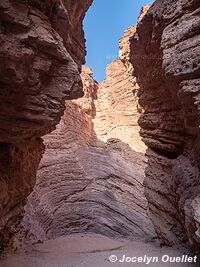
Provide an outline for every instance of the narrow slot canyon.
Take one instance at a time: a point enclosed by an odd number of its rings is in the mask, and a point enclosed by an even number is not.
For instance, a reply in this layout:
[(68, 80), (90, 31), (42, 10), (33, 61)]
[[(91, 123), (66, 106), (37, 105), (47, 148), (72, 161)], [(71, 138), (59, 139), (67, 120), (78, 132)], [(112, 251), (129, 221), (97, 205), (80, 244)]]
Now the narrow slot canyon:
[(86, 47), (83, 20), (96, 0), (19, 0), (1, 0), (0, 8), (0, 142), (0, 267), (76, 267), (139, 266), (178, 267), (200, 266), (200, 202), (199, 139), (200, 44), (200, 0), (158, 0), (142, 7), (136, 25), (130, 25), (119, 39), (118, 57), (114, 58), (106, 67), (106, 78), (101, 82), (95, 81), (91, 66), (85, 66)]

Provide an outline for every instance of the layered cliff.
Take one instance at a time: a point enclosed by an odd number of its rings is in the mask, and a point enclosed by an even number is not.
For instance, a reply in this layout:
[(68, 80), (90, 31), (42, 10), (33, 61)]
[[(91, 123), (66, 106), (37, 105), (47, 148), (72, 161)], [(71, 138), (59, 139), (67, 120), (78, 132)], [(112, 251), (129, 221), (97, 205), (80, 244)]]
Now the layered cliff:
[(84, 37), (82, 26), (82, 20), (85, 13), (92, 1), (54, 0), (36, 1), (38, 0), (22, 1), (3, 0), (0, 4), (0, 85), (0, 143), (1, 150), (0, 177), (0, 186), (1, 190), (0, 203), (0, 252), (10, 245), (13, 235), (17, 229), (17, 223), (20, 219), (26, 198), (32, 190), (35, 183), (35, 176), (43, 150), (41, 136), (53, 130), (63, 114), (65, 99), (74, 99), (83, 95), (81, 79), (79, 74), (81, 65), (84, 61), (85, 52)]
[(84, 64), (84, 57), (85, 53), (84, 44), (84, 39), (82, 29), (82, 19), (90, 1), (57, 1), (53, 0), (49, 1), (19, 1), (1, 1), (0, 7), (1, 23), (0, 49), (1, 63), (0, 75), (1, 87), (0, 136), (0, 141), (12, 142), (23, 138), (29, 138), (33, 136), (41, 136), (53, 129), (59, 121), (64, 109), (64, 100), (76, 98), (82, 96), (81, 83), (79, 72), (80, 64)]
[[(200, 236), (200, 206), (199, 157), (200, 141), (199, 136), (200, 46), (200, 5), (199, 0), (158, 0), (142, 9), (138, 21), (138, 25), (129, 27), (120, 41), (119, 53), (120, 57), (107, 66), (105, 81), (99, 84), (93, 80), (91, 70), (85, 67), (81, 70), (85, 55), (84, 36), (82, 28), (82, 19), (92, 0), (78, 1), (69, 0), (21, 1), (3, 0), (0, 4), (0, 58), (2, 63), (0, 67), (0, 149), (0, 186), (2, 190), (0, 197), (0, 252), (11, 246), (21, 220), (21, 229), (17, 240), (37, 241), (73, 233), (94, 232), (112, 237), (141, 238), (154, 238), (154, 227), (161, 244), (170, 245), (189, 242), (199, 250)], [(23, 218), (22, 213), (27, 197), (30, 193)], [(38, 170), (38, 165), (44, 151), (44, 155)], [(45, 152), (42, 138), (44, 134)], [(33, 191), (37, 172), (37, 182)]]
[(200, 38), (200, 2), (196, 0), (188, 1), (184, 0), (172, 1), (157, 0), (139, 23), (136, 32), (131, 41), (131, 59), (140, 88), (139, 93), (140, 103), (144, 110), (139, 120), (140, 132), (147, 147), (148, 165), (146, 169), (145, 190), (149, 205), (151, 217), (157, 234), (162, 244), (172, 245), (176, 243), (189, 241), (198, 248), (200, 242), (199, 197), (200, 190), (199, 167), (199, 101), (200, 79), (200, 62), (199, 58), (200, 48), (199, 44)]
[(25, 239), (34, 242), (67, 234), (91, 232), (106, 235), (112, 237), (141, 238), (148, 239), (154, 237), (154, 230), (148, 215), (147, 202), (145, 198), (143, 184), (146, 161), (144, 154), (146, 148), (139, 135), (139, 127), (137, 123), (139, 116), (135, 94), (136, 87), (130, 81), (129, 73), (122, 61), (115, 59), (106, 69), (106, 80), (98, 85), (91, 77), (92, 72), (89, 68), (84, 67), (81, 75), (84, 86), (84, 97), (77, 100), (67, 101), (64, 115), (56, 130), (44, 137), (46, 149), (38, 171), (37, 182), (33, 192), (29, 197), (25, 210), (25, 216), (22, 222), (22, 230), (18, 239)]

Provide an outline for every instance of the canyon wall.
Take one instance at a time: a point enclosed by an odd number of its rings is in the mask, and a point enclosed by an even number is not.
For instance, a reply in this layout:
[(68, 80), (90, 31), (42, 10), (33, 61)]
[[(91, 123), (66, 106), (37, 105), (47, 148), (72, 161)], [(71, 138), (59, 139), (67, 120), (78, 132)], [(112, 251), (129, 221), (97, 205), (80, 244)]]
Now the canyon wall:
[[(81, 70), (85, 55), (84, 37), (82, 22), (84, 15), (92, 0), (47, 0), (43, 1), (35, 0), (22, 1), (4, 0), (0, 4), (0, 57), (2, 64), (0, 64), (0, 189), (0, 253), (13, 245), (15, 233), (19, 230), (19, 224), (21, 220), (21, 229), (17, 236), (18, 240), (37, 242), (67, 234), (89, 232), (100, 233), (111, 237), (142, 238), (154, 238), (154, 228), (162, 245), (170, 245), (190, 242), (198, 251), (200, 240), (200, 207), (199, 156), (200, 142), (199, 136), (200, 48), (200, 0), (158, 0), (142, 9), (137, 26), (130, 26), (120, 40), (119, 51), (120, 58), (113, 61), (106, 69), (106, 79), (99, 84), (93, 80), (91, 70), (85, 67)], [(24, 217), (22, 221), (23, 209), (29, 194)], [(42, 138), (44, 134), (45, 153)]]
[[(106, 78), (100, 85), (92, 79), (92, 72), (89, 68), (84, 67), (81, 75), (84, 87), (84, 97), (74, 101), (66, 101), (65, 113), (55, 131), (45, 136), (44, 141), (46, 149), (37, 174), (37, 182), (33, 192), (29, 197), (25, 210), (25, 215), (21, 225), (22, 229), (18, 237), (19, 241), (37, 242), (67, 234), (91, 232), (105, 235), (116, 238), (120, 237), (132, 239), (137, 238), (150, 239), (155, 236), (153, 225), (148, 215), (147, 202), (144, 195), (143, 181), (145, 176), (146, 159), (145, 155), (146, 147), (140, 139), (138, 121), (139, 115), (136, 94), (138, 87), (125, 64), (119, 59), (115, 59), (106, 69)], [(126, 39), (130, 35), (126, 33), (120, 40), (121, 58), (128, 49)], [(129, 31), (131, 36), (134, 31)]]
[(143, 140), (148, 147), (147, 153), (148, 159), (148, 167), (146, 168), (145, 193), (149, 203), (150, 213), (157, 234), (162, 244), (171, 245), (188, 241), (199, 250), (200, 239), (200, 184), (199, 169), (200, 165), (199, 151), (200, 147), (199, 128), (199, 122), (200, 62), (200, 2), (196, 0), (189, 1), (183, 0), (157, 0), (138, 24), (136, 32), (131, 41), (131, 61), (140, 87), (139, 94), (140, 104), (144, 110), (139, 119)]
[(92, 1), (54, 0), (47, 0), (43, 1), (33, 0), (24, 1), (4, 0), (0, 2), (0, 88), (0, 149), (0, 186), (1, 190), (0, 201), (0, 252), (11, 246), (13, 236), (17, 229), (18, 221), (20, 221), (26, 198), (33, 189), (37, 168), (44, 149), (41, 136), (53, 130), (63, 114), (65, 99), (74, 99), (83, 95), (82, 84), (80, 76), (80, 68), (84, 61), (85, 53), (84, 36), (82, 28), (82, 21), (85, 13)]

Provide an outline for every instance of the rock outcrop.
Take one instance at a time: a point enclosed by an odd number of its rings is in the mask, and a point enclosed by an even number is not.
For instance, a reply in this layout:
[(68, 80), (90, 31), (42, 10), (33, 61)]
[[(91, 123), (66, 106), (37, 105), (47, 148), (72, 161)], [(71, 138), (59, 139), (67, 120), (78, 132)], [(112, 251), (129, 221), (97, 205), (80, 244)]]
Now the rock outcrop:
[[(200, 158), (199, 154), (200, 144), (199, 132), (200, 126), (200, 59), (200, 4), (199, 0), (156, 0), (154, 4), (142, 8), (137, 27), (130, 26), (120, 40), (119, 57), (106, 67), (106, 80), (99, 84), (92, 79), (92, 71), (84, 66), (80, 76), (81, 66), (84, 62), (85, 50), (82, 23), (84, 15), (92, 0), (47, 0), (43, 1), (35, 0), (3, 0), (0, 4), (0, 58), (2, 63), (0, 67), (0, 186), (1, 190), (0, 203), (0, 253), (12, 245), (21, 220), (21, 229), (17, 236), (19, 240), (36, 242), (72, 233), (92, 232), (112, 237), (141, 238), (154, 238), (154, 228), (162, 245), (171, 245), (190, 242), (199, 252), (200, 236)], [(22, 221), (23, 208), (29, 194), (24, 216)], [(42, 138), (44, 134), (45, 153)]]
[(200, 193), (199, 156), (200, 141), (199, 136), (199, 117), (200, 65), (199, 55), (200, 51), (200, 2), (196, 0), (188, 1), (184, 0), (174, 1), (157, 0), (139, 23), (136, 32), (131, 41), (131, 59), (140, 88), (139, 93), (140, 103), (144, 110), (140, 118), (141, 134), (145, 143), (148, 147), (147, 153), (148, 159), (148, 166), (146, 170), (145, 188), (151, 216), (157, 234), (162, 244), (172, 245), (177, 243), (190, 241), (191, 244), (199, 248), (200, 239), (199, 198)]
[(0, 49), (1, 64), (0, 75), (1, 86), (0, 135), (0, 141), (13, 142), (21, 138), (29, 138), (33, 136), (41, 136), (49, 132), (59, 121), (64, 109), (64, 100), (77, 98), (83, 95), (81, 89), (81, 81), (79, 73), (79, 66), (84, 63), (85, 48), (84, 50), (84, 39), (82, 29), (82, 18), (90, 1), (64, 1), (65, 5), (60, 1), (20, 1), (20, 2), (4, 0), (0, 5), (1, 24)]
[(84, 87), (84, 97), (77, 100), (67, 101), (64, 115), (56, 130), (44, 137), (46, 149), (38, 171), (37, 182), (33, 192), (29, 197), (25, 210), (25, 215), (21, 225), (22, 230), (18, 238), (36, 242), (68, 234), (75, 233), (94, 232), (112, 237), (141, 238), (148, 239), (155, 236), (152, 223), (148, 216), (147, 202), (144, 196), (143, 180), (146, 161), (144, 154), (146, 147), (141, 140), (137, 121), (139, 117), (137, 102), (135, 95), (137, 88), (129, 79), (130, 75), (122, 61), (116, 59), (106, 68), (106, 80), (98, 85), (91, 77), (92, 71), (85, 66), (81, 75)]
[(2, 0), (0, 4), (0, 85), (0, 143), (1, 150), (0, 185), (1, 190), (0, 203), (0, 252), (8, 246), (16, 229), (15, 225), (21, 215), (26, 198), (32, 190), (35, 182), (35, 175), (43, 150), (41, 136), (53, 130), (63, 114), (65, 99), (74, 99), (83, 95), (81, 79), (79, 74), (81, 66), (84, 62), (85, 50), (82, 22), (83, 17), (92, 0), (78, 1), (47, 0), (43, 1), (33, 0), (24, 1)]

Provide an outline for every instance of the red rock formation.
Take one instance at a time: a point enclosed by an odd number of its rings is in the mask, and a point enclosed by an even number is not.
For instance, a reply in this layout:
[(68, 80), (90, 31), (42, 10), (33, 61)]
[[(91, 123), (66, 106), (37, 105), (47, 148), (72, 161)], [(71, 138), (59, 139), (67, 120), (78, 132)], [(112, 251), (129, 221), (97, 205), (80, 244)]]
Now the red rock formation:
[(36, 173), (44, 148), (41, 139), (36, 140), (25, 140), (18, 143), (13, 144), (5, 143), (0, 143), (0, 185), (1, 189), (0, 200), (0, 215), (1, 213), (0, 222), (0, 252), (11, 247), (15, 246), (14, 241), (14, 237), (15, 233), (19, 230), (18, 226), (22, 218), (22, 214), (23, 208), (26, 203), (27, 196), (31, 193), (33, 188), (35, 184)]
[(152, 5), (153, 4), (146, 4), (148, 5), (144, 5), (141, 9), (140, 14), (138, 18), (138, 23), (140, 23), (143, 18), (146, 14)]
[(82, 26), (82, 20), (85, 13), (92, 0), (78, 1), (47, 0), (43, 1), (33, 0), (24, 1), (2, 0), (0, 4), (0, 89), (0, 134), (1, 150), (0, 187), (5, 191), (1, 193), (0, 212), (0, 251), (2, 251), (15, 230), (13, 224), (19, 216), (26, 198), (34, 186), (36, 170), (43, 150), (42, 142), (38, 138), (54, 129), (64, 112), (64, 100), (83, 96), (81, 80), (79, 75), (80, 65), (84, 63), (85, 50)]
[[(200, 5), (199, 0), (168, 0), (158, 0), (142, 9), (137, 26), (128, 28), (120, 41), (120, 60), (115, 60), (107, 68), (107, 75), (105, 81), (98, 85), (91, 77), (91, 70), (85, 67), (81, 75), (84, 86), (85, 97), (74, 101), (70, 99), (81, 97), (80, 65), (84, 63), (84, 38), (82, 30), (82, 18), (91, 1), (58, 0), (5, 1), (0, 2), (0, 57), (4, 62), (0, 67), (1, 102), (0, 119), (1, 162), (0, 175), (0, 183), (2, 190), (0, 206), (0, 251), (6, 248), (13, 240), (27, 195), (32, 191), (35, 180), (35, 173), (44, 147), (39, 137), (53, 130), (64, 111), (64, 102), (67, 98), (64, 115), (55, 131), (44, 137), (46, 150), (38, 171), (37, 184), (26, 205), (24, 218), (21, 225), (23, 228), (17, 237), (36, 241), (76, 232), (93, 232), (116, 237), (152, 237), (154, 232), (148, 213), (148, 206), (144, 194), (144, 170), (146, 167), (145, 194), (149, 203), (150, 215), (161, 244), (171, 245), (188, 241), (198, 249), (200, 241), (199, 153), (199, 106), (200, 74), (199, 47)], [(146, 148), (140, 139), (139, 130), (147, 147), (148, 166), (144, 155)], [(140, 129), (137, 122), (140, 115), (139, 121)], [(137, 93), (140, 100), (138, 104)]]
[(65, 5), (60, 1), (50, 0), (52, 1), (28, 1), (29, 4), (24, 1), (18, 3), (13, 1), (2, 1), (0, 5), (1, 22), (0, 51), (1, 60), (5, 64), (1, 64), (0, 75), (1, 86), (0, 137), (0, 141), (12, 142), (18, 139), (19, 133), (21, 138), (29, 138), (33, 136), (40, 136), (50, 131), (59, 121), (64, 109), (64, 100), (76, 98), (82, 96), (81, 87), (81, 82), (77, 63), (83, 64), (85, 55), (83, 34), (82, 29), (82, 19), (90, 1), (86, 1), (81, 5), (81, 1), (65, 1)]
[(200, 188), (199, 175), (199, 101), (200, 79), (200, 63), (199, 58), (200, 48), (199, 44), (200, 38), (199, 30), (200, 24), (200, 2), (196, 0), (189, 1), (183, 0), (178, 1), (172, 0), (168, 1), (157, 0), (138, 25), (136, 33), (131, 41), (131, 61), (134, 66), (137, 79), (141, 89), (139, 93), (140, 103), (144, 109), (144, 114), (141, 115), (139, 122), (143, 139), (147, 146), (148, 164), (146, 171), (146, 196), (148, 200), (152, 218), (156, 232), (162, 244), (172, 244), (189, 241), (198, 248), (200, 242), (199, 197)]
[(81, 75), (83, 80), (85, 96), (77, 101), (67, 101), (65, 113), (55, 131), (44, 137), (46, 149), (38, 171), (37, 183), (25, 209), (26, 213), (22, 223), (23, 229), (19, 237), (34, 241), (42, 240), (76, 232), (94, 232), (114, 237), (141, 238), (152, 238), (155, 233), (148, 215), (147, 201), (144, 196), (143, 180), (146, 161), (144, 154), (146, 148), (139, 135), (137, 102), (134, 94), (135, 88), (129, 80), (129, 74), (123, 63), (119, 60), (115, 60), (106, 68), (106, 80), (100, 84), (95, 83), (91, 76), (91, 70), (85, 66)]
[(134, 95), (135, 103), (133, 103), (137, 105), (137, 109), (140, 114), (142, 111), (142, 107), (139, 105), (138, 100), (138, 94), (139, 86), (136, 79), (133, 66), (131, 62), (130, 61), (131, 52), (130, 49), (131, 40), (136, 31), (136, 26), (130, 26), (125, 30), (124, 35), (120, 38), (119, 43), (119, 57), (121, 61), (124, 65), (128, 74), (128, 79), (129, 81), (132, 85)]

